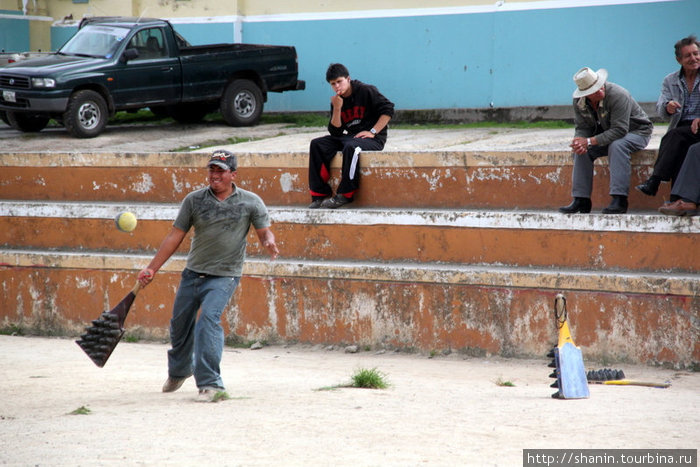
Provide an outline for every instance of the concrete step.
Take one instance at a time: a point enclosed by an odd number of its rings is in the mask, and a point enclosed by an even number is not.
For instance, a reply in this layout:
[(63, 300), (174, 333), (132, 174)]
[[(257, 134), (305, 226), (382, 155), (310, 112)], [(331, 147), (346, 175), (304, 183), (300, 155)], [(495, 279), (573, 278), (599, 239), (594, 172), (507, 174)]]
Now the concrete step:
[[(361, 188), (353, 205), (360, 207), (525, 209), (555, 209), (570, 202), (572, 159), (568, 151), (395, 151), (391, 152), (366, 152), (361, 155)], [(205, 185), (207, 154), (199, 153), (12, 153), (0, 155), (1, 172), (0, 199), (138, 202), (177, 202), (189, 191)], [(299, 152), (287, 153), (239, 153), (238, 184), (260, 195), (269, 205), (304, 206), (310, 202), (307, 183), (308, 154)], [(607, 158), (597, 161), (592, 200), (597, 212), (609, 203)], [(663, 184), (657, 197), (649, 197), (630, 189), (630, 210), (635, 211), (656, 210), (669, 195), (669, 184)], [(645, 150), (632, 155), (632, 187), (640, 183), (651, 173), (656, 150)], [(332, 167), (333, 181), (337, 181), (341, 158), (335, 157)]]
[[(552, 307), (555, 293), (565, 293), (572, 330), (587, 359), (668, 364), (677, 367), (694, 367), (700, 362), (699, 330), (700, 278), (696, 275), (594, 271), (414, 263), (283, 260), (272, 261), (252, 256), (244, 266), (244, 275), (234, 299), (225, 311), (223, 320), (226, 334), (232, 332), (245, 341), (297, 341), (320, 344), (357, 344), (374, 348), (412, 349), (427, 352), (450, 350), (476, 355), (543, 356), (557, 340)], [(77, 335), (104, 310), (111, 309), (134, 285), (137, 272), (150, 260), (150, 255), (94, 252), (1, 249), (0, 254), (0, 281), (3, 285), (2, 322), (50, 333)], [(166, 338), (174, 293), (185, 261), (184, 255), (176, 255), (160, 270), (153, 283), (139, 294), (126, 323), (128, 332), (136, 336)]]
[[(559, 213), (536, 211), (516, 211), (388, 209), (316, 210), (271, 206), (270, 213), (282, 258), (329, 260), (485, 264), (601, 270), (657, 271), (698, 273), (700, 269), (700, 251), (697, 247), (700, 217), (676, 218), (659, 215), (632, 214), (616, 216), (597, 214), (564, 215)], [(15, 248), (66, 249), (139, 252), (156, 250), (171, 226), (178, 209), (177, 204), (93, 203), (0, 200), (0, 246)], [(136, 230), (128, 234), (118, 231), (114, 224), (114, 215), (123, 210), (132, 210), (140, 221)], [(251, 232), (249, 254), (260, 254), (255, 237)], [(188, 239), (180, 248), (181, 253), (190, 249)]]

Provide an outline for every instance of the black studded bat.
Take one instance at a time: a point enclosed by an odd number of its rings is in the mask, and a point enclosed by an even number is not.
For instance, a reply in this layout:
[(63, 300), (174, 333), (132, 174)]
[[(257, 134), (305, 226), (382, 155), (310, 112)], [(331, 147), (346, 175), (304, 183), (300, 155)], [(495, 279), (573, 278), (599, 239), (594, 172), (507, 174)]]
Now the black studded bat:
[(98, 319), (92, 321), (92, 326), (87, 327), (85, 333), (76, 342), (94, 363), (100, 368), (104, 366), (124, 334), (124, 324), (126, 317), (141, 286), (138, 281), (133, 289), (111, 310), (103, 312)]

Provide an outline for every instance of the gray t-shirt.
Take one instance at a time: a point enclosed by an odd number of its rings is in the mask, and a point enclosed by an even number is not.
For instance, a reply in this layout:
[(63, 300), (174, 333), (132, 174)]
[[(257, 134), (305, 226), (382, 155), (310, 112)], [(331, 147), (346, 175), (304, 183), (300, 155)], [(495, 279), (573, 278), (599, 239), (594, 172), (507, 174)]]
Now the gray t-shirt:
[(219, 200), (208, 187), (192, 192), (186, 196), (181, 205), (174, 226), (186, 232), (194, 226), (194, 234), (187, 260), (187, 268), (195, 272), (221, 276), (240, 276), (245, 258), (248, 232), (251, 224), (257, 229), (269, 227), (270, 221), (267, 209), (259, 195), (234, 186), (235, 192), (223, 201)]

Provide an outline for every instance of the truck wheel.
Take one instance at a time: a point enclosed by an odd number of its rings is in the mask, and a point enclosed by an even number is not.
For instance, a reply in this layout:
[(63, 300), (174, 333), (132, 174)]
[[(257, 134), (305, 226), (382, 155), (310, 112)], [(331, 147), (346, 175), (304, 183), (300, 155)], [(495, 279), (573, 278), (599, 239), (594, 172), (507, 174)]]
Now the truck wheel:
[(10, 125), (5, 111), (0, 111), (0, 120), (2, 120), (5, 124)]
[(11, 112), (6, 112), (7, 123), (16, 130), (24, 132), (38, 132), (46, 127), (50, 119), (47, 117), (21, 113), (9, 111)]
[(104, 99), (99, 93), (89, 90), (82, 90), (74, 93), (69, 100), (67, 108), (63, 115), (63, 123), (65, 127), (74, 137), (83, 138), (91, 138), (100, 134), (106, 125), (108, 118), (108, 111), (106, 103)]
[(232, 82), (227, 86), (221, 99), (220, 108), (221, 114), (228, 125), (235, 126), (251, 126), (257, 124), (263, 111), (263, 99), (261, 90), (256, 84), (249, 80), (243, 79), (239, 79)]

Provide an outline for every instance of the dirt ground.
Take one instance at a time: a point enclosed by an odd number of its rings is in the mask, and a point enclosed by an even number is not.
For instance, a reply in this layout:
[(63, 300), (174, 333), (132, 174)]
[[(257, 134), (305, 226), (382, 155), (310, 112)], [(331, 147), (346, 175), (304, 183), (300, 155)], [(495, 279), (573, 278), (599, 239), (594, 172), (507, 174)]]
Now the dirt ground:
[[(258, 350), (225, 348), (221, 369), (231, 399), (215, 403), (195, 403), (196, 387), (190, 378), (178, 392), (165, 394), (160, 391), (166, 376), (166, 344), (121, 342), (103, 369), (96, 367), (72, 340), (30, 337), (0, 336), (0, 465), (164, 465), (297, 466), (522, 465), (523, 448), (644, 448), (697, 448), (700, 444), (700, 374), (640, 366), (620, 365), (630, 379), (673, 382), (669, 389), (628, 386), (590, 385), (591, 398), (582, 400), (554, 400), (546, 359), (531, 360), (467, 357), (455, 354), (430, 358), (425, 355), (369, 351), (351, 354), (318, 346), (271, 346)], [(391, 385), (382, 390), (327, 387), (348, 383), (356, 370), (377, 368)], [(83, 407), (90, 411), (82, 416), (71, 413)], [(512, 381), (513, 387), (497, 384)]]

